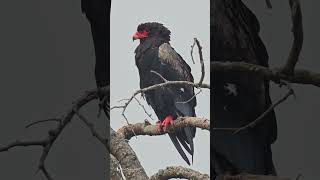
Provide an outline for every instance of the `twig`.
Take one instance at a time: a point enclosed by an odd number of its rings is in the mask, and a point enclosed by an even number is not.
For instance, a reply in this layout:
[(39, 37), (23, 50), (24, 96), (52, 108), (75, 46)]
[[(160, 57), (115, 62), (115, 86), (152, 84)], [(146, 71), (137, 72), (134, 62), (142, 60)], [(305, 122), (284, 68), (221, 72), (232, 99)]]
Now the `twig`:
[(302, 16), (300, 4), (300, 0), (289, 0), (289, 2), (291, 10), (291, 16), (293, 25), (292, 30), (294, 38), (294, 40), (285, 66), (283, 68), (282, 72), (289, 75), (293, 75), (294, 70), (295, 66), (299, 59), (299, 55), (301, 51), (303, 43), (303, 33)]
[(175, 103), (179, 103), (183, 104), (188, 103), (193, 99), (199, 94), (202, 92), (202, 89), (198, 89), (200, 90), (189, 99), (187, 101), (177, 102)]
[(93, 124), (88, 120), (87, 119), (87, 118), (80, 113), (78, 109), (74, 109), (75, 112), (79, 118), (79, 119), (83, 121), (84, 123), (89, 129), (94, 137), (98, 139), (106, 148), (108, 151), (109, 153), (110, 149), (110, 148), (108, 144), (106, 139), (101, 136), (95, 129)]
[(194, 38), (194, 40), (197, 45), (199, 53), (199, 57), (201, 66), (201, 71), (202, 73), (198, 84), (201, 86), (203, 82), (205, 74), (205, 70), (203, 58), (202, 52), (202, 48), (200, 44), (200, 43), (197, 38)]
[[(96, 89), (94, 90), (88, 91), (82, 96), (74, 102), (72, 108), (66, 112), (61, 121), (55, 129), (49, 130), (48, 135), (47, 137), (41, 140), (37, 141), (16, 141), (8, 145), (1, 148), (0, 146), (0, 152), (7, 151), (12, 148), (19, 146), (23, 146), (27, 147), (32, 146), (41, 146), (43, 147), (41, 156), (39, 160), (39, 164), (38, 167), (40, 171), (42, 171), (48, 180), (52, 180), (52, 178), (49, 174), (45, 167), (45, 161), (51, 149), (51, 148), (55, 141), (59, 136), (65, 128), (71, 121), (72, 120), (75, 113), (74, 109), (78, 109), (79, 110), (80, 108), (93, 100), (98, 98), (98, 90)], [(105, 93), (109, 93), (109, 86), (105, 87), (101, 90)]]
[(128, 120), (125, 115), (124, 112), (125, 114), (126, 109), (130, 103), (136, 95), (162, 87), (164, 87), (172, 85), (187, 85), (192, 86), (198, 88), (203, 88), (210, 89), (210, 85), (206, 84), (193, 83), (188, 81), (169, 81), (167, 82), (158, 84), (150, 86), (146, 88), (140, 89), (135, 91), (133, 94), (125, 104), (121, 106), (114, 106), (110, 109), (117, 109), (122, 108), (122, 114), (125, 118), (127, 122), (127, 124), (129, 124)]
[(194, 42), (191, 46), (191, 52), (190, 50), (191, 58), (194, 65), (195, 63), (193, 55), (193, 51), (195, 44), (196, 46), (196, 41), (194, 41)]
[(234, 133), (235, 134), (239, 133), (241, 131), (245, 130), (249, 128), (253, 128), (264, 119), (265, 116), (269, 114), (273, 109), (274, 111), (274, 108), (286, 100), (289, 96), (294, 94), (294, 92), (292, 88), (289, 88), (289, 89), (285, 96), (281, 98), (270, 106), (265, 112), (261, 114), (258, 118), (246, 125), (237, 129)]
[(164, 78), (161, 74), (155, 71), (151, 70), (150, 72), (155, 74), (161, 78), (164, 82), (168, 82), (168, 80)]
[(56, 122), (61, 123), (61, 119), (53, 118), (51, 119), (41, 120), (33, 122), (25, 126), (25, 128), (28, 128), (35, 125), (46, 122)]
[(141, 104), (141, 102), (135, 97), (134, 99), (136, 100), (140, 107), (142, 107), (142, 108), (147, 116), (151, 119), (154, 120), (152, 117), (152, 114), (147, 112), (147, 111), (143, 104)]
[(11, 148), (18, 147), (34, 146), (44, 146), (46, 144), (46, 140), (41, 140), (37, 141), (16, 141), (9, 144), (3, 147), (0, 147), (0, 152), (2, 152), (10, 150)]

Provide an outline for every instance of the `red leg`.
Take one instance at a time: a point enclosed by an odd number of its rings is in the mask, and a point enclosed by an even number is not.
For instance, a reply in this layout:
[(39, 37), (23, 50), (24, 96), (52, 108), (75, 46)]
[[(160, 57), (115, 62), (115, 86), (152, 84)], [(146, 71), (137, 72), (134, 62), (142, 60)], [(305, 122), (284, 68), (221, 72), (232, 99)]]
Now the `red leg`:
[(170, 115), (166, 117), (163, 121), (161, 125), (162, 126), (163, 126), (165, 131), (168, 129), (171, 124), (173, 124), (173, 116)]

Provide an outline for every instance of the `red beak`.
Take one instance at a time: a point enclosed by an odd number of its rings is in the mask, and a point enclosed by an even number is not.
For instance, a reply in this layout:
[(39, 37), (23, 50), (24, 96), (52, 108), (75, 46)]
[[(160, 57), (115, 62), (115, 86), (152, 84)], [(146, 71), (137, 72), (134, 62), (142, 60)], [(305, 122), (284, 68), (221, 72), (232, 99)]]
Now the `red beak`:
[(137, 39), (142, 39), (148, 37), (148, 32), (146, 31), (142, 31), (144, 32), (136, 32), (133, 36), (133, 41)]

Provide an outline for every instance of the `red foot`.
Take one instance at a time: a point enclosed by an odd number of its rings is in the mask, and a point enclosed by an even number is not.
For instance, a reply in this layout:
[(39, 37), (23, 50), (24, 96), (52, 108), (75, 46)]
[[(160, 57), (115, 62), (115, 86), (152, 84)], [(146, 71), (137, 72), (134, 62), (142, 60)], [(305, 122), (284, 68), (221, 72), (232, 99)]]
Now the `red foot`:
[(163, 128), (164, 126), (164, 131), (166, 131), (169, 127), (172, 123), (173, 125), (173, 116), (170, 115), (166, 117), (163, 121), (161, 125)]

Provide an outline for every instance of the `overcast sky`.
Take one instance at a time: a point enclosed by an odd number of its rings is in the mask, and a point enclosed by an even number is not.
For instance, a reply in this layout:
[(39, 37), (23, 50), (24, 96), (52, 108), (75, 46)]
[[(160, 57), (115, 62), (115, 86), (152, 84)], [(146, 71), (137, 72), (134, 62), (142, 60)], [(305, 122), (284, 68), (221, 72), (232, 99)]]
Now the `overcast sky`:
[[(154, 21), (162, 23), (171, 30), (171, 44), (175, 49), (191, 67), (195, 80), (198, 81), (201, 75), (200, 66), (198, 59), (197, 49), (195, 49), (195, 55), (196, 65), (192, 64), (190, 53), (190, 46), (192, 45), (194, 36), (198, 38), (203, 47), (203, 53), (207, 74), (209, 74), (209, 46), (210, 48), (209, 39), (210, 34), (209, 29), (209, 0), (204, 1), (192, 0), (188, 1), (182, 0), (164, 0), (160, 1), (150, 0), (129, 1), (125, 0), (117, 0), (112, 2), (111, 19), (111, 81), (111, 106), (118, 105), (118, 100), (130, 97), (133, 92), (139, 88), (139, 77), (137, 69), (135, 65), (134, 51), (139, 43), (138, 41), (132, 42), (132, 36), (137, 27), (140, 23)], [(147, 136), (130, 139), (130, 144), (136, 152), (142, 164), (150, 175), (167, 166), (176, 165), (188, 166), (180, 156), (168, 136), (151, 137)], [(194, 162), (191, 168), (198, 170), (201, 172), (209, 174), (210, 141), (209, 132), (198, 129), (195, 139), (195, 149)], [(210, 103), (208, 90), (204, 90), (197, 97), (198, 104), (196, 109), (197, 117), (209, 117)], [(126, 113), (130, 123), (141, 122), (148, 117), (140, 107), (134, 101), (129, 107)], [(111, 127), (117, 129), (126, 124), (120, 110), (113, 110), (111, 113)], [(149, 112), (153, 112), (153, 118), (157, 119), (152, 109), (146, 105)], [(209, 76), (206, 76), (205, 82), (209, 83)], [(157, 122), (150, 120), (154, 125)], [(141, 98), (141, 102), (146, 103)]]

